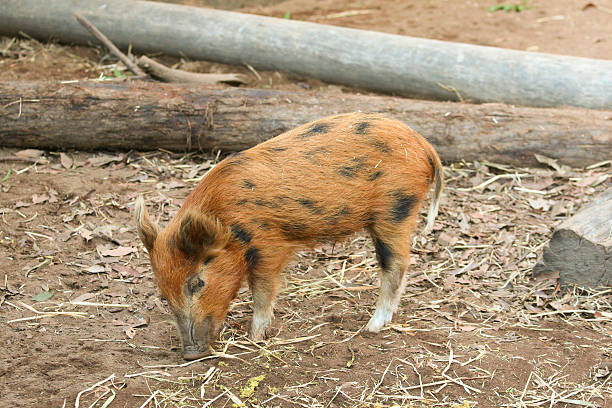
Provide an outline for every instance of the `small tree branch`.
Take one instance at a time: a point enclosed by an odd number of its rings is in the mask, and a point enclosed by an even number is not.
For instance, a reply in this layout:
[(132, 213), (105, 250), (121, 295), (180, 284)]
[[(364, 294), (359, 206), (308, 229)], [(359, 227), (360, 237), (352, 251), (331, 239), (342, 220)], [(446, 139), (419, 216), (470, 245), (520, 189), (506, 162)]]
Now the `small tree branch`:
[(170, 68), (151, 59), (145, 56), (141, 56), (137, 61), (138, 66), (143, 69), (149, 74), (166, 82), (202, 84), (215, 84), (220, 82), (245, 84), (249, 82), (248, 76), (241, 74), (222, 74), (200, 73), (194, 73)]
[(112, 53), (124, 63), (129, 70), (138, 76), (146, 76), (146, 73), (144, 72), (135, 64), (121, 51), (101, 32), (90, 22), (83, 16), (79, 13), (75, 11), (74, 15), (78, 22), (86, 28), (86, 29), (106, 46), (110, 51)]

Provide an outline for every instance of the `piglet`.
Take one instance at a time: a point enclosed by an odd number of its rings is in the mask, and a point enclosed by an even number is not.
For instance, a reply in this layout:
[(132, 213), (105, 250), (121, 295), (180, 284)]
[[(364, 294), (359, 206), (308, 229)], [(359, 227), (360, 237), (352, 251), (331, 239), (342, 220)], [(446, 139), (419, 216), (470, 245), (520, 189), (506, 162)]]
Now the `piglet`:
[(416, 224), (420, 207), (431, 186), (435, 186), (424, 233), (431, 231), (438, 209), (443, 182), (441, 162), (434, 148), (421, 136), (401, 122), (376, 114), (352, 113), (329, 117), (301, 126), (223, 160), (208, 173), (188, 197), (174, 219), (162, 230), (148, 216), (143, 198), (138, 198), (135, 208), (138, 233), (150, 256), (151, 264), (161, 293), (166, 299), (175, 317), (183, 344), (183, 357), (189, 361), (209, 354), (209, 344), (216, 336), (230, 305), (245, 279), (249, 284), (253, 300), (253, 314), (250, 335), (253, 340), (261, 340), (273, 316), (273, 302), (279, 288), (280, 274), (296, 251), (335, 241), (361, 230), (366, 230), (372, 238), (381, 272), (380, 296), (365, 330), (376, 332), (390, 322), (404, 288), (404, 277), (409, 264), (411, 236)]

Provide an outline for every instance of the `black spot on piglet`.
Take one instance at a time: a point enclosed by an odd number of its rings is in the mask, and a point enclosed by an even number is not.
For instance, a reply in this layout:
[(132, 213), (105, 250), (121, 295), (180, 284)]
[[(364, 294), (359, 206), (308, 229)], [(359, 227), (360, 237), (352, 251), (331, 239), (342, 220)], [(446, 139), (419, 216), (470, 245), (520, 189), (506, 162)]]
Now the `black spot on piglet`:
[(232, 233), (237, 239), (245, 244), (249, 244), (252, 238), (251, 233), (244, 228), (244, 227), (239, 224), (233, 224), (232, 226), (231, 224), (231, 229)]
[(354, 178), (360, 170), (361, 171), (366, 165), (366, 157), (356, 157), (352, 159), (350, 164), (341, 167), (337, 170), (339, 175), (349, 178)]
[(331, 126), (329, 124), (323, 123), (315, 123), (306, 131), (302, 133), (297, 136), (299, 138), (306, 138), (317, 134), (321, 134), (326, 133), (330, 130)]
[(392, 193), (394, 200), (390, 213), (392, 221), (396, 223), (402, 222), (404, 220), (409, 216), (412, 210), (417, 202), (416, 196), (408, 194), (398, 190)]
[(250, 271), (254, 270), (259, 262), (261, 256), (259, 250), (255, 247), (249, 247), (245, 253), (245, 259)]
[(307, 229), (307, 225), (300, 223), (283, 223), (279, 225), (279, 226), (282, 233), (286, 238), (291, 239), (298, 240), (303, 238)]
[(357, 123), (355, 127), (355, 132), (362, 135), (366, 134), (370, 126), (370, 123), (366, 122), (359, 122), (361, 123)]
[(391, 148), (384, 142), (377, 139), (376, 139), (371, 142), (371, 145), (381, 152), (383, 153), (387, 153), (391, 152)]
[(384, 174), (383, 173), (382, 171), (377, 171), (373, 173), (368, 177), (369, 182), (370, 181), (373, 181), (377, 179)]
[(390, 265), (393, 255), (391, 248), (386, 244), (378, 238), (374, 238), (374, 242), (377, 258), (382, 269), (386, 270)]

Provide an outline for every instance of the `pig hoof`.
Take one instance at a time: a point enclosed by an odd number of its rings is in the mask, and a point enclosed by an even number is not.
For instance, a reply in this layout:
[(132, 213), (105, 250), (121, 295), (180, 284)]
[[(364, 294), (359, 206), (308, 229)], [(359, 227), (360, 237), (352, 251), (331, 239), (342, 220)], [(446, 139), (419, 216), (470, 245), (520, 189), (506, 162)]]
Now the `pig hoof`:
[(267, 339), (275, 337), (279, 334), (280, 330), (275, 330), (274, 328), (270, 327), (265, 327), (267, 328), (262, 328), (258, 330), (255, 330), (251, 331), (250, 336), (249, 336), (252, 341), (259, 342), (264, 340)]
[(265, 339), (268, 339), (276, 337), (280, 334), (281, 330), (273, 327), (267, 327), (264, 332), (264, 335)]
[(182, 355), (184, 359), (189, 361), (194, 360), (196, 360), (200, 358), (205, 357), (210, 354), (208, 350), (201, 350), (195, 347), (185, 347), (183, 351)]
[(371, 319), (370, 322), (366, 325), (365, 330), (368, 332), (376, 333), (380, 331), (383, 326), (377, 323), (373, 323)]
[(376, 311), (369, 321), (364, 330), (375, 333), (380, 331), (383, 327), (391, 321), (391, 316), (388, 314), (378, 313)]
[(250, 335), (250, 339), (255, 342), (259, 342), (264, 340), (265, 338), (265, 329), (263, 328), (257, 328), (259, 329), (255, 329), (251, 330)]

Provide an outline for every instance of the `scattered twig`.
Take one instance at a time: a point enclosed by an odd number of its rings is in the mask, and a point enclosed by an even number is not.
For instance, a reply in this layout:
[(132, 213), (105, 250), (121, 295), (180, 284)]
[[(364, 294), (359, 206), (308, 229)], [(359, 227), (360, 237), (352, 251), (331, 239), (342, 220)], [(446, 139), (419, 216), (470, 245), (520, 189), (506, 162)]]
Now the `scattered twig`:
[(251, 344), (255, 346), (266, 353), (268, 355), (278, 360), (285, 365), (289, 365), (288, 363), (279, 357), (273, 352), (268, 350), (262, 346), (261, 346), (247, 337), (244, 338)]
[(115, 378), (115, 374), (111, 374), (111, 375), (103, 380), (102, 380), (86, 389), (79, 392), (76, 397), (75, 402), (75, 408), (79, 408), (80, 400), (80, 399), (83, 394), (91, 391), (103, 384)]
[(261, 81), (262, 79), (262, 78), (259, 73), (255, 70), (256, 69), (247, 63), (243, 64), (254, 74), (257, 79), (257, 80)]
[(456, 88), (456, 87), (450, 85), (446, 85), (442, 83), (439, 82), (436, 84), (445, 90), (454, 93), (456, 96), (458, 101), (460, 102), (464, 102), (464, 99), (460, 93)]
[(145, 401), (140, 407), (141, 408), (147, 407), (150, 401), (151, 401), (159, 394), (161, 394), (160, 390), (155, 390)]
[(245, 84), (249, 82), (248, 77), (241, 74), (223, 74), (201, 73), (195, 73), (169, 68), (145, 56), (141, 56), (137, 61), (138, 66), (143, 69), (151, 75), (166, 82), (203, 84), (232, 83)]
[(206, 408), (210, 406), (217, 400), (227, 394), (227, 389), (225, 390), (214, 398), (203, 405), (202, 408)]
[(360, 10), (347, 10), (347, 11), (330, 14), (323, 16), (323, 18), (328, 19), (334, 19), (354, 16), (359, 15), (364, 15), (371, 14), (376, 12), (376, 10), (372, 9), (362, 9)]
[(101, 303), (82, 301), (76, 301), (74, 302), (68, 302), (71, 303), (69, 304), (82, 306), (99, 307), (120, 308), (129, 308), (133, 306), (129, 304), (109, 303)]
[(249, 364), (248, 362), (235, 356), (223, 353), (215, 353), (213, 354), (180, 364), (160, 365), (151, 365), (141, 366), (144, 368), (171, 368), (186, 367), (199, 362), (212, 359), (219, 358), (223, 358), (234, 359), (239, 360), (245, 363)]
[(64, 316), (79, 317), (87, 317), (87, 313), (81, 312), (64, 312), (60, 311), (52, 312), (45, 312), (39, 311), (33, 307), (23, 302), (19, 302), (22, 306), (31, 311), (37, 314), (37, 316), (33, 316), (15, 319), (7, 321), (7, 323), (14, 323), (23, 321), (36, 320), (44, 318), (59, 316), (66, 315)]
[(500, 179), (508, 178), (515, 179), (519, 177), (526, 177), (531, 176), (527, 173), (517, 173), (513, 174), (500, 174), (492, 177), (484, 182), (472, 187), (466, 188), (457, 188), (458, 191), (471, 191), (486, 187), (488, 185)]
[(146, 77), (146, 73), (143, 71), (135, 64), (121, 51), (101, 32), (85, 17), (79, 13), (75, 11), (74, 15), (78, 22), (82, 25), (93, 35), (99, 40), (118, 58), (122, 61), (129, 70), (139, 77)]
[(155, 374), (160, 375), (166, 376), (167, 377), (171, 377), (171, 374), (161, 371), (156, 370), (152, 371), (149, 371), (131, 374), (125, 374), (124, 377), (127, 378), (131, 378), (141, 376), (146, 376)]
[(529, 316), (534, 317), (539, 317), (556, 315), (561, 314), (571, 314), (575, 313), (580, 314), (580, 313), (591, 314), (595, 315), (596, 314), (600, 314), (604, 318), (608, 319), (612, 319), (612, 312), (598, 311), (593, 310), (577, 309), (568, 309), (566, 310), (559, 310), (533, 314)]

